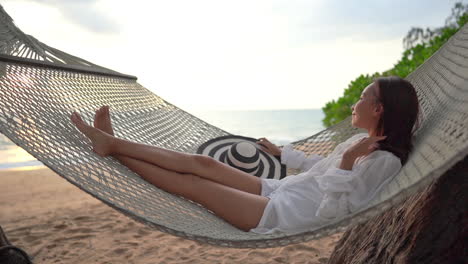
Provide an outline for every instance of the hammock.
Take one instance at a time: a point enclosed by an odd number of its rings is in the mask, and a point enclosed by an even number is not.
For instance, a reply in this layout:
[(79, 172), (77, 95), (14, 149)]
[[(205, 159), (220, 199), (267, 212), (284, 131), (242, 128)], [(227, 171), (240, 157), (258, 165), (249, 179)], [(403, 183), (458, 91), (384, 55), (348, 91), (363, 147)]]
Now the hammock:
[[(409, 195), (419, 190), (444, 173), (468, 153), (468, 26), (463, 27), (436, 53), (407, 78), (416, 88), (424, 118), (414, 140), (414, 149), (407, 163), (396, 177), (378, 193), (368, 206), (358, 211), (302, 233), (293, 235), (280, 233), (263, 235), (242, 231), (232, 226), (198, 204), (159, 189), (142, 179), (135, 173), (112, 157), (103, 158), (92, 152), (90, 141), (74, 127), (69, 118), (72, 111), (77, 110), (89, 124), (93, 118), (95, 109), (103, 105), (111, 105), (113, 123), (116, 136), (130, 140), (188, 153), (194, 153), (201, 144), (213, 138), (231, 134), (204, 121), (182, 110), (149, 91), (136, 82), (136, 78), (101, 67), (48, 46), (19, 30), (5, 11), (0, 6), (0, 132), (58, 174), (87, 193), (134, 219), (149, 225), (161, 231), (185, 238), (218, 246), (243, 248), (250, 247), (257, 248), (276, 247), (308, 241), (342, 231), (353, 225), (365, 221), (397, 204)], [(292, 143), (295, 149), (326, 156), (340, 143), (357, 133), (365, 132), (352, 127), (349, 117), (342, 122), (312, 136)], [(288, 175), (298, 171), (288, 170)]]

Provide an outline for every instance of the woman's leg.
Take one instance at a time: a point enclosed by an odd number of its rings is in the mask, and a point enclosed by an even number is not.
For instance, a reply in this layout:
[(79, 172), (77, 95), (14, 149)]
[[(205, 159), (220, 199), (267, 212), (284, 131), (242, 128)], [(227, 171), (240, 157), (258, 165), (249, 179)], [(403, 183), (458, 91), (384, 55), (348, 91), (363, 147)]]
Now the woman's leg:
[(259, 178), (232, 167), (216, 160), (210, 157), (196, 154), (195, 155), (168, 150), (154, 146), (147, 145), (133, 142), (124, 139), (114, 138), (111, 156), (122, 155), (144, 161), (153, 164), (171, 171), (175, 171), (184, 174), (194, 174), (199, 176), (221, 184), (257, 195), (261, 194), (261, 181)]
[[(147, 162), (121, 155), (114, 155), (120, 162), (139, 175), (148, 182), (164, 190), (184, 197), (201, 204), (234, 226), (242, 230), (247, 231), (257, 226), (260, 220), (264, 210), (269, 200), (268, 198), (234, 189), (230, 187), (219, 184), (192, 174), (182, 174), (174, 171), (170, 171)], [(94, 123), (95, 127), (111, 135), (114, 135), (108, 111), (108, 109), (101, 107), (96, 113)]]
[[(110, 154), (115, 157), (125, 156), (151, 163), (165, 169), (183, 174), (193, 174), (236, 189), (254, 194), (261, 195), (261, 181), (259, 178), (229, 166), (208, 156), (190, 154), (168, 150), (160, 148), (113, 137), (112, 136), (113, 146)], [(98, 120), (97, 124), (102, 123), (105, 132), (112, 132), (110, 117), (108, 111), (108, 107), (103, 107), (96, 112), (95, 125), (96, 127), (96, 117)], [(86, 134), (95, 144), (95, 141), (91, 135), (93, 131), (89, 131), (88, 125), (80, 119), (78, 114), (78, 119), (72, 120), (82, 132)]]
[(263, 214), (263, 212), (269, 200), (268, 198), (238, 190), (200, 177), (192, 174), (183, 174), (176, 172), (167, 170), (146, 162), (124, 156), (118, 155), (117, 158), (126, 166), (139, 175), (145, 180), (159, 188), (174, 194), (179, 195), (196, 202), (202, 205), (234, 226), (244, 231), (248, 231), (257, 226)]

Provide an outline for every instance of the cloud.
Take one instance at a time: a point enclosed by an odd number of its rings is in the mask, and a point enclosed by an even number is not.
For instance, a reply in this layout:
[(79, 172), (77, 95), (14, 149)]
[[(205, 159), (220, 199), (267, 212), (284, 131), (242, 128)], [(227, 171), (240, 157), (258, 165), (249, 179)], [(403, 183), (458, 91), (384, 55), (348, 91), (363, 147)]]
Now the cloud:
[[(419, 0), (402, 5), (402, 0), (385, 3), (374, 0), (347, 1), (329, 0), (255, 0), (242, 0), (232, 1), (208, 0), (136, 1), (126, 5), (114, 0), (3, 0), (2, 4), (23, 30), (47, 44), (111, 69), (138, 76), (140, 83), (168, 101), (184, 109), (230, 109), (319, 108), (332, 99), (338, 98), (351, 80), (360, 74), (388, 70), (400, 58), (402, 50), (402, 39), (411, 26), (441, 26), (449, 13), (454, 1)], [(120, 34), (105, 34), (116, 31), (116, 22)]]
[(111, 34), (120, 32), (119, 28), (119, 24), (115, 22), (100, 10), (97, 8), (97, 4), (98, 0), (32, 0), (35, 2), (47, 5), (56, 8), (61, 12), (65, 19), (67, 19), (74, 23), (79, 25), (95, 33), (109, 33)]
[(348, 1), (335, 0), (321, 1), (313, 1), (305, 2), (301, 0), (290, 0), (287, 5), (283, 4), (278, 6), (275, 11), (287, 17), (295, 24), (297, 29), (302, 33), (298, 42), (322, 42), (333, 41), (338, 38), (352, 38), (358, 40), (367, 40), (371, 41), (390, 40), (396, 38), (403, 38), (411, 27), (431, 27), (443, 25), (446, 17), (450, 14), (450, 9), (454, 6), (455, 0), (444, 1), (436, 0), (425, 0), (423, 4), (425, 8), (421, 8), (422, 1), (408, 1), (404, 0), (382, 1), (370, 0)]

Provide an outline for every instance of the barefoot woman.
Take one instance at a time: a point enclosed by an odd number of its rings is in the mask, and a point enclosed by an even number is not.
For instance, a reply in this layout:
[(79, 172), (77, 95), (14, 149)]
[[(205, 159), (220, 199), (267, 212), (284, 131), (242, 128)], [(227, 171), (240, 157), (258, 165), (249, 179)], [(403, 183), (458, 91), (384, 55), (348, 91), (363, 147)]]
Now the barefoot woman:
[(96, 113), (93, 127), (85, 123), (75, 111), (70, 118), (81, 132), (91, 139), (94, 151), (101, 156), (113, 156), (147, 181), (161, 189), (187, 198), (201, 204), (234, 226), (242, 230), (258, 233), (270, 233), (277, 231), (294, 233), (304, 231), (333, 218), (356, 210), (367, 202), (380, 187), (396, 174), (406, 161), (411, 148), (412, 129), (419, 111), (417, 97), (413, 86), (408, 82), (397, 77), (379, 78), (367, 87), (353, 109), (352, 126), (366, 129), (369, 133), (359, 134), (342, 143), (326, 158), (316, 155), (312, 158), (306, 158), (304, 153), (292, 149), (292, 145), (285, 146), (282, 151), (276, 146), (266, 141), (264, 150), (271, 153), (280, 151), (283, 164), (303, 169), (303, 173), (280, 180), (262, 179), (231, 167), (208, 156), (178, 152), (121, 139), (114, 136), (109, 113), (109, 107), (103, 106)]

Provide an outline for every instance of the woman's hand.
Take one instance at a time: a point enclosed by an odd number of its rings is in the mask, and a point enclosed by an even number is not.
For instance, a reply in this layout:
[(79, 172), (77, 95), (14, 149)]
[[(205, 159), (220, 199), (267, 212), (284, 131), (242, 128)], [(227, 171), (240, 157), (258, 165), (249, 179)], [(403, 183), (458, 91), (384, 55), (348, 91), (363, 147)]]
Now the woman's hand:
[(269, 140), (265, 138), (261, 138), (255, 143), (259, 144), (262, 150), (274, 156), (280, 156), (282, 151), (281, 149), (274, 144), (269, 141)]
[(367, 155), (377, 149), (378, 145), (377, 141), (383, 140), (387, 137), (385, 136), (375, 136), (373, 137), (365, 137), (349, 147), (345, 152), (344, 155), (353, 158), (358, 158), (358, 157)]
[(351, 170), (356, 159), (361, 156), (367, 155), (375, 150), (378, 146), (377, 142), (386, 138), (386, 136), (379, 136), (375, 137), (367, 137), (363, 138), (359, 141), (349, 147), (344, 153), (341, 160), (340, 169), (347, 170)]

